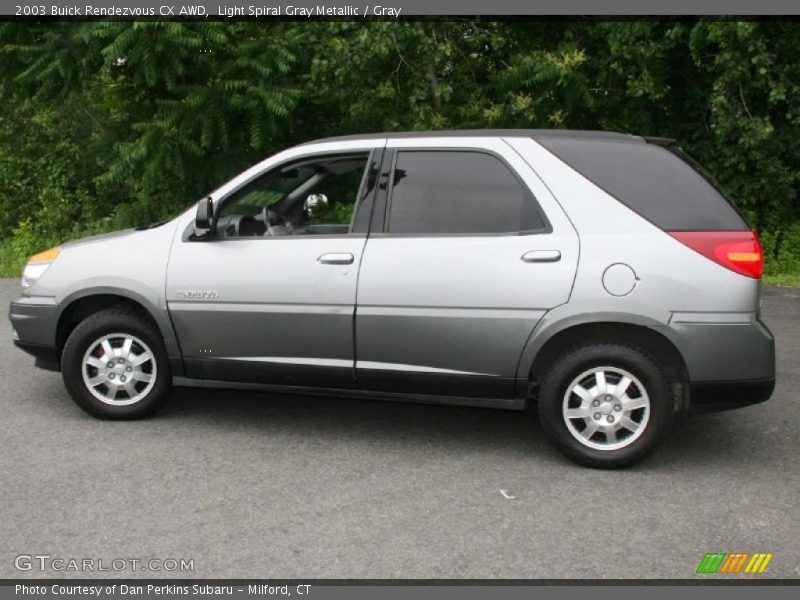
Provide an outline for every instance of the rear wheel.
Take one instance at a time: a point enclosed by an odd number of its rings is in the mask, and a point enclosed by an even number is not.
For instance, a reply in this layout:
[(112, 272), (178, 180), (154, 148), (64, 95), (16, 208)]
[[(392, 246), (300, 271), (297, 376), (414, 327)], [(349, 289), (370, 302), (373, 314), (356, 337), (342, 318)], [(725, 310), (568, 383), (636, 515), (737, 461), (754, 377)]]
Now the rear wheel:
[(164, 403), (171, 388), (171, 375), (165, 349), (159, 333), (154, 326), (135, 312), (122, 309), (109, 309), (97, 313), (82, 321), (69, 336), (62, 353), (62, 375), (68, 391), (78, 405), (93, 416), (106, 419), (135, 419), (150, 415)]
[(654, 450), (672, 422), (673, 412), (669, 382), (657, 361), (641, 350), (616, 343), (599, 343), (571, 349), (554, 363), (542, 380), (539, 396), (539, 410), (542, 427), (547, 436), (561, 452), (574, 461), (587, 466), (605, 468), (625, 467), (643, 459)]

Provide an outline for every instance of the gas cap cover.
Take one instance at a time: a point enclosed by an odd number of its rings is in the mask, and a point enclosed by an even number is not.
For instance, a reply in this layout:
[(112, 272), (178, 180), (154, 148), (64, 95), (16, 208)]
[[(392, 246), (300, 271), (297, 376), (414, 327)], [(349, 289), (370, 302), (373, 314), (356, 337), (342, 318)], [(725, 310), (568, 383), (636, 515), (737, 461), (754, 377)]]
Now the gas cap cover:
[(606, 268), (603, 274), (602, 281), (605, 290), (611, 295), (619, 297), (627, 295), (635, 288), (638, 279), (634, 270), (628, 265), (624, 263), (615, 263)]

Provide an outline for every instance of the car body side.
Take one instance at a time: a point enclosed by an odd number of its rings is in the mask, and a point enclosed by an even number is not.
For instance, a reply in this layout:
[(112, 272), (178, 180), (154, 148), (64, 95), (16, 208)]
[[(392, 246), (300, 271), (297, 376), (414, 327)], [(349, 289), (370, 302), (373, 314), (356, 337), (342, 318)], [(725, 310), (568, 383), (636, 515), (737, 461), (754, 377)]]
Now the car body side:
[[(731, 386), (747, 382), (759, 391), (743, 385), (753, 402), (768, 398), (774, 384), (775, 361), (773, 336), (760, 320), (760, 281), (734, 273), (696, 253), (621, 203), (531, 139), (516, 138), (508, 140), (546, 180), (549, 187), (569, 215), (580, 235), (581, 260), (570, 302), (549, 312), (539, 324), (523, 354), (518, 375), (523, 377), (550, 339), (565, 329), (588, 323), (625, 323), (648, 327), (664, 337), (677, 349), (685, 366), (687, 383), (695, 388), (695, 397), (707, 404), (716, 403), (719, 395), (732, 396)], [(611, 264), (628, 264), (636, 274), (637, 279), (634, 291), (622, 297), (611, 295), (603, 287), (603, 273)], [(731, 397), (733, 406), (745, 402), (747, 398)]]
[[(363, 238), (362, 259), (348, 276), (358, 277), (357, 296), (353, 301), (356, 331), (363, 322), (365, 335), (358, 344), (373, 355), (363, 362), (431, 365), (443, 372), (450, 370), (502, 378), (509, 381), (507, 397), (462, 399), (462, 403), (521, 409), (534, 391), (537, 375), (569, 343), (608, 337), (640, 343), (671, 361), (677, 410), (696, 404), (725, 407), (767, 399), (774, 384), (774, 339), (759, 317), (760, 281), (734, 273), (707, 259), (664, 232), (579, 173), (529, 136), (373, 137), (307, 144), (284, 151), (252, 167), (211, 194), (215, 204), (274, 166), (308, 155), (354, 151), (414, 149), (475, 150), (498, 155), (531, 191), (552, 228), (547, 233), (515, 236), (507, 251), (526, 250), (531, 242), (559, 248), (561, 261), (529, 269), (540, 289), (513, 284), (517, 270), (493, 267), (493, 245), (500, 237), (476, 236), (450, 244), (446, 237), (418, 236), (412, 240), (371, 232)], [(195, 218), (193, 208), (164, 225), (141, 231), (129, 230), (65, 244), (60, 257), (32, 288), (11, 303), (10, 318), (19, 339), (15, 342), (38, 358), (40, 366), (58, 369), (59, 355), (70, 326), (96, 303), (124, 301), (140, 306), (161, 331), (177, 384), (202, 385), (196, 378), (186, 378), (186, 360), (198, 358), (194, 348), (182, 347), (175, 325), (175, 290), (167, 281), (177, 245), (197, 243), (184, 239)], [(431, 247), (456, 262), (468, 251), (476, 273), (496, 275), (498, 284), (488, 281), (482, 287), (462, 278), (436, 288), (436, 303), (431, 307), (430, 281), (448, 275), (427, 260)], [(457, 344), (464, 323), (481, 326), (471, 330), (482, 335), (484, 352), (423, 348), (402, 336), (412, 326), (441, 328), (441, 339)], [(632, 291), (619, 295), (610, 294), (603, 280), (612, 265), (623, 265), (636, 275)], [(400, 349), (383, 361), (380, 346), (387, 326)], [(408, 278), (386, 286), (386, 268), (400, 261)], [(425, 279), (414, 282), (413, 273), (427, 269)], [(353, 370), (361, 356), (355, 351)]]

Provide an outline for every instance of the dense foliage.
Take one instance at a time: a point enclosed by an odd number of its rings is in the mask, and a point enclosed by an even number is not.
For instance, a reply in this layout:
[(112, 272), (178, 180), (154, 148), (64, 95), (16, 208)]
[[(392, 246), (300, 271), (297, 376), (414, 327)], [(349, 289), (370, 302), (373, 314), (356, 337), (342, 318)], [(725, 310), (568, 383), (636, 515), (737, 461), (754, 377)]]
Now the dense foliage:
[(675, 138), (727, 187), (760, 231), (769, 255), (768, 270), (774, 274), (800, 273), (800, 23), (720, 20), (596, 21), (488, 21), (471, 19), (450, 21), (286, 22), (5, 22), (0, 29), (0, 272), (14, 273), (28, 254), (69, 238), (170, 216), (244, 167), (287, 145), (321, 136), (368, 131), (484, 127), (558, 127), (604, 129)]

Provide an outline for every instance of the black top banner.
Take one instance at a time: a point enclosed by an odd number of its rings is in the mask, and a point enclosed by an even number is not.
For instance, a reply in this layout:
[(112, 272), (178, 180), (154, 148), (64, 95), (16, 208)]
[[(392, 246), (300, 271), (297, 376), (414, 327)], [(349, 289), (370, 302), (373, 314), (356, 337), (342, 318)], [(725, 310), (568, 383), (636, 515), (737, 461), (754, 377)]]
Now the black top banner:
[(496, 16), (607, 16), (706, 15), (720, 16), (767, 15), (800, 15), (800, 2), (793, 0), (663, 0), (493, 0), (366, 0), (360, 1), (330, 0), (228, 0), (171, 2), (166, 0), (53, 0), (34, 2), (20, 0), (0, 3), (0, 15), (26, 17), (97, 18), (306, 18), (310, 19), (339, 18), (395, 18), (417, 16), (491, 15)]

